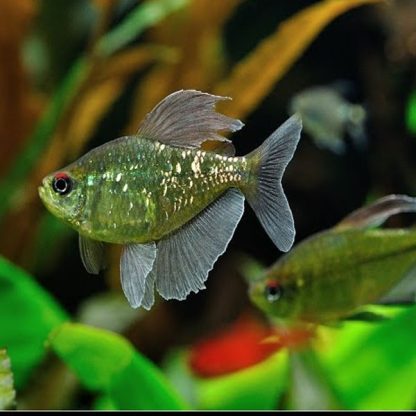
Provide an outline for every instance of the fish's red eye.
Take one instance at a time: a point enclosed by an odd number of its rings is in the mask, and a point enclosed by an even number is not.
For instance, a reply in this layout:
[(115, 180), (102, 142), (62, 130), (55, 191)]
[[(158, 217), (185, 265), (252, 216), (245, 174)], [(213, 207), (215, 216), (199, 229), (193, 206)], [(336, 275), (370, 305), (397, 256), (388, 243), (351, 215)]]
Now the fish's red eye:
[(61, 195), (65, 195), (69, 193), (72, 189), (72, 181), (68, 174), (64, 173), (57, 173), (54, 177), (52, 183), (53, 190), (57, 193)]
[(266, 299), (270, 302), (274, 302), (280, 299), (283, 295), (283, 289), (281, 285), (275, 280), (270, 280), (266, 283), (265, 290), (265, 295)]

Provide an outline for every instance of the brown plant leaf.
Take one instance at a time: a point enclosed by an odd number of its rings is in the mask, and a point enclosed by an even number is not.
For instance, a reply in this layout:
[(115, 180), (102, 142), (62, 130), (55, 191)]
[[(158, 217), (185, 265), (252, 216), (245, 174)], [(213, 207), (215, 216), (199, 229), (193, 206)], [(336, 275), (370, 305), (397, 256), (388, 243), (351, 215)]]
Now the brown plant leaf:
[(2, 0), (0, 4), (0, 89), (1, 93), (0, 100), (0, 135), (2, 139), (0, 143), (0, 176), (7, 171), (9, 165), (21, 147), (39, 114), (41, 109), (41, 102), (34, 93), (22, 63), (21, 54), (21, 47), (37, 9), (37, 2), (33, 0)]
[(187, 24), (183, 26), (182, 35), (180, 38), (181, 56), (182, 58), (175, 69), (176, 73), (175, 79), (177, 84), (176, 89), (187, 87), (197, 89), (206, 90), (223, 75), (224, 67), (224, 57), (222, 53), (222, 28), (229, 17), (242, 0), (230, 0), (226, 1), (218, 0), (198, 0), (190, 3), (187, 13)]
[(267, 94), (277, 81), (283, 76), (309, 45), (323, 29), (327, 25), (338, 16), (352, 8), (367, 4), (376, 3), (383, 0), (324, 0), (301, 11), (281, 24), (274, 33), (261, 42), (251, 53), (235, 66), (228, 78), (220, 82), (214, 89), (214, 93), (218, 95), (230, 96), (234, 100), (221, 103), (221, 109), (226, 109), (227, 115), (238, 118), (245, 118)]

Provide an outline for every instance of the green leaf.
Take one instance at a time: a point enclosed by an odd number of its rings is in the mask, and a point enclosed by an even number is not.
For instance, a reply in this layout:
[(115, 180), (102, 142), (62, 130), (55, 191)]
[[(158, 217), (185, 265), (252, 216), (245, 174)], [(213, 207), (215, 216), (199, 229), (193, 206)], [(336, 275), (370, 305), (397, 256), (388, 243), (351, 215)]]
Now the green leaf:
[(129, 342), (119, 335), (108, 331), (79, 324), (73, 324), (67, 323), (58, 328), (50, 337), (51, 346), (57, 354), (77, 375), (82, 383), (89, 389), (107, 395), (110, 402), (118, 409), (145, 410), (168, 409), (173, 410), (182, 409), (186, 407), (181, 398), (157, 367), (147, 359), (138, 353)]
[(14, 389), (13, 376), (10, 360), (5, 349), (0, 349), (0, 410), (4, 410), (11, 409), (15, 407), (15, 398), (16, 394)]
[(410, 410), (414, 407), (416, 391), (416, 380), (414, 376), (416, 372), (416, 306), (398, 312), (394, 318), (377, 324), (353, 322), (344, 324), (343, 328), (332, 334), (332, 342), (327, 342), (327, 347), (320, 352), (323, 361), (331, 373), (345, 404), (351, 409)]
[(12, 361), (16, 386), (21, 387), (27, 379), (33, 369), (43, 358), (45, 354), (44, 343), (52, 329), (68, 319), (65, 313), (58, 305), (27, 273), (0, 256), (0, 345), (6, 347)]
[(197, 383), (197, 393), (199, 400), (198, 407), (202, 409), (233, 410), (266, 410), (277, 409), (279, 400), (283, 392), (286, 383), (287, 361), (287, 352), (280, 351), (262, 362), (256, 365), (232, 374), (213, 379), (199, 380)]

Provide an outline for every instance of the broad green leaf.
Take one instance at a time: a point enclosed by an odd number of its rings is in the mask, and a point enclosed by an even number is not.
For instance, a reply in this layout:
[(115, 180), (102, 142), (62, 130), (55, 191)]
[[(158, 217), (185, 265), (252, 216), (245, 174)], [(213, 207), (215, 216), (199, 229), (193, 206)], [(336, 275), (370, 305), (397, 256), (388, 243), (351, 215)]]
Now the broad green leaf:
[(13, 376), (10, 360), (5, 349), (0, 349), (0, 410), (5, 410), (10, 409), (15, 407), (15, 398), (16, 394), (14, 389)]
[(185, 408), (183, 401), (157, 367), (135, 350), (131, 344), (122, 337), (112, 332), (79, 324), (66, 323), (59, 328), (50, 336), (50, 342), (53, 349), (62, 360), (76, 373), (80, 380), (88, 389), (102, 393), (107, 396), (117, 409), (141, 409), (145, 410), (168, 409), (172, 410)]
[(67, 319), (66, 314), (52, 298), (25, 272), (0, 256), (0, 345), (8, 350), (13, 366), (16, 386), (21, 388), (33, 369), (43, 358), (45, 354), (45, 348), (44, 343), (52, 329), (59, 325)]
[(325, 0), (302, 10), (292, 17), (281, 24), (274, 33), (261, 42), (249, 55), (236, 65), (229, 77), (222, 81), (214, 90), (215, 94), (233, 97), (233, 101), (221, 103), (222, 107), (227, 109), (227, 115), (238, 118), (243, 118), (253, 110), (266, 95), (277, 81), (281, 79), (291, 66), (318, 35), (333, 19), (352, 8), (366, 4), (379, 2), (381, 0)]
[(416, 371), (416, 307), (410, 307), (403, 310), (398, 309), (395, 317), (384, 322), (375, 324), (355, 322), (346, 323), (341, 330), (323, 330), (327, 337), (326, 345), (320, 352), (322, 360), (331, 374), (344, 403), (351, 409), (376, 410), (410, 410), (414, 408), (416, 392), (416, 379), (414, 375)]
[(201, 379), (197, 381), (197, 386), (198, 408), (203, 409), (234, 410), (266, 410), (277, 409), (278, 403), (284, 389), (286, 381), (287, 363), (287, 351), (280, 351), (270, 357), (262, 362), (256, 365), (229, 375), (224, 376), (213, 379)]

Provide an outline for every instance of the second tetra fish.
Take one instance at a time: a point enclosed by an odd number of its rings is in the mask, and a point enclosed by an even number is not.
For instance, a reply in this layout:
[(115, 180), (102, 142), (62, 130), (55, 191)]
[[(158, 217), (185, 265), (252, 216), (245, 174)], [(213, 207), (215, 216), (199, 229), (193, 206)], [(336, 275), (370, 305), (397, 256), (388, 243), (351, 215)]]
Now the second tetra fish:
[[(295, 150), (300, 136), (301, 122), (299, 116), (293, 116), (278, 129), (256, 150), (244, 157), (231, 157), (232, 145), (219, 131), (236, 131), (244, 125), (239, 121), (218, 113), (214, 109), (215, 103), (225, 98), (191, 90), (181, 90), (166, 97), (143, 120), (136, 135), (119, 138), (92, 150), (70, 165), (45, 177), (39, 191), (40, 197), (48, 209), (79, 232), (80, 252), (85, 268), (92, 273), (98, 273), (104, 266), (103, 243), (123, 244), (121, 260), (121, 282), (125, 295), (132, 306), (150, 309), (154, 301), (154, 288), (166, 299), (184, 299), (191, 292), (197, 292), (205, 287), (205, 281), (216, 260), (225, 250), (243, 213), (245, 196), (251, 205), (269, 236), (279, 249), (286, 251), (292, 246), (295, 234), (292, 214), (281, 185), (282, 175)], [(227, 155), (204, 151), (199, 147), (207, 140), (226, 142)]]
[(340, 222), (337, 226), (313, 235), (300, 243), (269, 268), (250, 281), (250, 296), (254, 303), (270, 316), (284, 321), (318, 323), (332, 323), (345, 319), (365, 315), (369, 316), (366, 306), (372, 304), (416, 303), (416, 231), (413, 227), (406, 229), (376, 228), (392, 215), (407, 212), (416, 212), (416, 199), (405, 195), (390, 195), (376, 201), (372, 204), (355, 211)]

